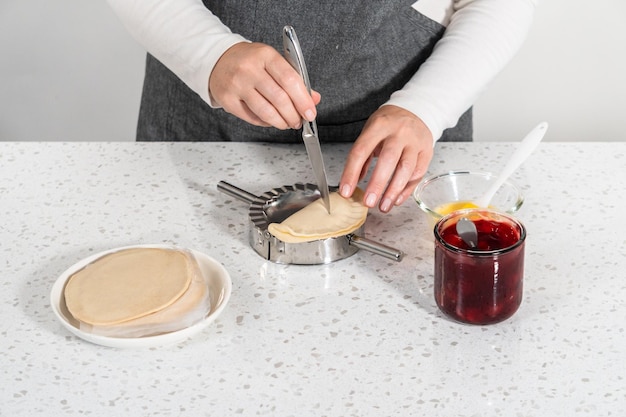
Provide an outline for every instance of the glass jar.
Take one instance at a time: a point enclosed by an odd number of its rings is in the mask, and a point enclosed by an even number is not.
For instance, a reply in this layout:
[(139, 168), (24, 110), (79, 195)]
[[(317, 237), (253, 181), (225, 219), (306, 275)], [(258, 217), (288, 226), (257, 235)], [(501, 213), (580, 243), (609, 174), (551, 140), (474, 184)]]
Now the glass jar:
[[(500, 322), (512, 316), (518, 309), (522, 301), (523, 287), (524, 255), (526, 231), (522, 223), (511, 216), (487, 209), (468, 209), (453, 212), (439, 220), (434, 228), (435, 244), (434, 267), (434, 296), (439, 309), (448, 316), (460, 322), (480, 325)], [(456, 230), (457, 222), (462, 218), (466, 218), (473, 222), (477, 230), (477, 239), (476, 246), (472, 247), (460, 237)]]

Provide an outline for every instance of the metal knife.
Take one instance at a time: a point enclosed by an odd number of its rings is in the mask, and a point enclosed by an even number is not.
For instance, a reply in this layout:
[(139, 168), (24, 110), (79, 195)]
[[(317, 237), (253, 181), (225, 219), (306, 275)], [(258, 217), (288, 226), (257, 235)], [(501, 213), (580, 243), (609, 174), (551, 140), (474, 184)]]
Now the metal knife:
[[(324, 205), (330, 215), (330, 204), (328, 183), (318, 135), (317, 126), (316, 121), (310, 122), (303, 118), (303, 123), (302, 136), (313, 170), (316, 179), (317, 185), (322, 197)], [(289, 63), (293, 66), (303, 79), (309, 93), (311, 93), (311, 86), (302, 51), (294, 28), (290, 26), (285, 26), (283, 30), (283, 44), (285, 57)]]

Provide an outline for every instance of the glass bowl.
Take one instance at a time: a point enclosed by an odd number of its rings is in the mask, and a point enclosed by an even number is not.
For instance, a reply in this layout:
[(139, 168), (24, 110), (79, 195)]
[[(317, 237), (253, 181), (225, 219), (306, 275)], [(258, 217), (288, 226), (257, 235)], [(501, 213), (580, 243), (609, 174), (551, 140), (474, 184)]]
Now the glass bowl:
[[(460, 171), (451, 171), (446, 173), (428, 177), (421, 181), (416, 188), (413, 195), (419, 207), (436, 221), (443, 216), (459, 209), (477, 207), (471, 203), (483, 195), (497, 178), (494, 174), (486, 172)], [(490, 202), (489, 208), (505, 213), (512, 214), (518, 211), (524, 201), (520, 188), (508, 179), (498, 190)]]

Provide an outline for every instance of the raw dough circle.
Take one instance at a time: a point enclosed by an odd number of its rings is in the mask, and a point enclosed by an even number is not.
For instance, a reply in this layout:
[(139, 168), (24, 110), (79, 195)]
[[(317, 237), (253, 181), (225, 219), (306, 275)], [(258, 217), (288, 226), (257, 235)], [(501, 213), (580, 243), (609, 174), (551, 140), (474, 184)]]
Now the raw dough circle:
[(152, 248), (133, 248), (119, 251), (102, 257), (73, 274), (68, 280), (64, 291), (66, 304), (69, 311), (77, 320), (94, 325), (111, 325), (138, 318), (160, 310), (175, 302), (189, 287), (193, 270), (193, 258), (184, 252), (172, 249)]

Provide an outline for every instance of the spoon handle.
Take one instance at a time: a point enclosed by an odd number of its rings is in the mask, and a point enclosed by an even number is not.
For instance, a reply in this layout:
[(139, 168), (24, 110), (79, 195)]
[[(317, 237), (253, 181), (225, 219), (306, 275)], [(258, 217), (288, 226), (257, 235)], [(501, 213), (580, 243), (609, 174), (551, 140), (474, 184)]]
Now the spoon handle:
[(530, 155), (532, 153), (543, 138), (547, 130), (548, 126), (548, 122), (542, 122), (529, 132), (526, 136), (520, 143), (518, 147), (507, 163), (497, 179), (481, 198), (474, 202), (480, 207), (488, 207), (489, 204), (494, 195), (506, 180)]

